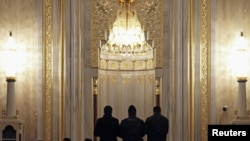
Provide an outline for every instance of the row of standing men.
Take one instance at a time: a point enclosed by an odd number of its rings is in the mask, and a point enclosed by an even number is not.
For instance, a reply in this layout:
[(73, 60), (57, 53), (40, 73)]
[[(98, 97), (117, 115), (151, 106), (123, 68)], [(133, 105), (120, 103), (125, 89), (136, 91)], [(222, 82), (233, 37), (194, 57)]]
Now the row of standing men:
[(98, 118), (94, 129), (94, 136), (99, 137), (100, 141), (117, 141), (118, 136), (119, 137), (124, 141), (143, 141), (143, 137), (147, 134), (147, 141), (166, 141), (169, 128), (169, 119), (161, 114), (161, 109), (158, 105), (153, 108), (153, 115), (150, 116), (146, 118), (145, 123), (143, 120), (136, 116), (136, 109), (134, 105), (130, 105), (128, 109), (128, 117), (123, 119), (120, 124), (118, 119), (112, 116), (112, 107), (108, 105), (104, 107), (104, 113), (103, 117)]

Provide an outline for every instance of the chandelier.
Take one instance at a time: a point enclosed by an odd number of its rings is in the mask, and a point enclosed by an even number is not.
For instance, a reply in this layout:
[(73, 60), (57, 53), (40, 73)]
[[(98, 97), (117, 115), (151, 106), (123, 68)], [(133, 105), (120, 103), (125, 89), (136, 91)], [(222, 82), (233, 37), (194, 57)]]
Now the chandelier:
[(101, 44), (100, 49), (100, 53), (99, 68), (103, 69), (120, 70), (142, 70), (153, 69), (153, 41), (149, 43), (148, 36), (145, 36), (145, 32), (142, 27), (138, 19), (134, 5), (134, 0), (120, 0), (120, 8), (118, 9), (117, 16), (112, 26), (109, 31), (108, 37), (104, 44)]

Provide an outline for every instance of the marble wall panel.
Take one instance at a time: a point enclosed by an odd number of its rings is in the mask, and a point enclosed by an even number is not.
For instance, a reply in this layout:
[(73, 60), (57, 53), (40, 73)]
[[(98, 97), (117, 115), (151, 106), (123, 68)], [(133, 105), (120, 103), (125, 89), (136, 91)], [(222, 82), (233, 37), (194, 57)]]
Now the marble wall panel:
[(25, 140), (36, 140), (37, 122), (37, 114), (38, 110), (37, 103), (42, 99), (38, 99), (38, 95), (41, 95), (41, 85), (42, 55), (41, 46), (39, 46), (39, 31), (38, 27), (39, 25), (38, 20), (37, 1), (31, 0), (24, 0), (26, 1), (18, 0), (0, 0), (0, 51), (1, 55), (0, 72), (0, 104), (1, 110), (6, 108), (6, 85), (4, 67), (2, 62), (4, 59), (2, 54), (4, 53), (9, 31), (13, 31), (13, 36), (16, 41), (17, 47), (17, 51), (21, 56), (18, 58), (13, 57), (19, 65), (18, 64), (16, 79), (16, 107), (19, 112), (19, 118), (24, 121), (25, 131)]
[[(215, 102), (216, 116), (216, 123), (221, 124), (226, 124), (230, 123), (234, 119), (235, 113), (237, 109), (237, 102), (238, 84), (237, 79), (233, 71), (234, 67), (233, 62), (231, 59), (235, 52), (234, 51), (235, 42), (240, 36), (240, 32), (243, 31), (246, 39), (250, 42), (250, 29), (248, 25), (250, 24), (250, 19), (248, 14), (250, 10), (250, 1), (246, 0), (217, 0), (216, 3), (215, 21), (213, 21), (215, 26), (214, 34), (211, 35), (214, 36), (214, 42), (212, 47), (214, 51), (212, 53), (214, 58), (211, 59), (215, 62), (212, 62), (212, 72), (214, 72), (213, 82), (215, 83), (215, 88), (213, 95)], [(246, 84), (247, 94), (247, 98), (248, 102), (247, 103), (248, 111), (250, 106), (250, 98), (249, 94), (250, 90), (250, 84), (248, 81)], [(222, 110), (223, 106), (228, 106), (228, 110), (225, 112)], [(250, 76), (250, 72), (248, 72), (248, 76)]]

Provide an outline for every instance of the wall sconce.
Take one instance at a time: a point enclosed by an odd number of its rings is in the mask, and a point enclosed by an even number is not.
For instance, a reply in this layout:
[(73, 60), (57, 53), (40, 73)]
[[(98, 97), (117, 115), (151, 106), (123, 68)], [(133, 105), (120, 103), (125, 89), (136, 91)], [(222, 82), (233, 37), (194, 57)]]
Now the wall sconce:
[[(243, 34), (243, 32), (241, 32), (240, 37), (236, 43), (237, 47), (237, 49), (235, 52), (235, 58), (236, 62), (235, 65), (237, 78), (238, 86), (238, 91), (237, 112), (236, 121), (239, 120), (245, 120), (247, 117), (247, 108), (246, 89), (247, 75), (248, 69), (248, 61), (247, 42), (244, 37)], [(236, 122), (238, 123), (240, 121)]]
[(249, 60), (248, 59), (248, 52), (247, 48), (248, 44), (246, 40), (243, 35), (243, 32), (241, 32), (240, 37), (236, 42), (236, 47), (235, 56), (234, 58), (236, 62), (235, 63), (236, 75), (238, 80), (243, 80), (243, 81), (247, 80), (247, 74), (249, 69), (248, 64)]
[(161, 102), (161, 98), (162, 84), (162, 78), (160, 77), (156, 77), (155, 80), (155, 89), (156, 101), (156, 105), (159, 106), (160, 106)]
[(17, 45), (14, 40), (12, 32), (9, 32), (9, 37), (7, 42), (5, 45), (3, 52), (2, 58), (7, 83), (7, 93), (6, 112), (4, 109), (2, 112), (2, 118), (4, 118), (0, 120), (0, 130), (1, 128), (0, 135), (1, 141), (4, 140), (12, 140), (19, 141), (24, 140), (24, 123), (22, 120), (18, 119), (19, 111), (16, 110), (16, 102), (15, 91), (16, 73), (18, 70), (18, 65), (20, 65), (19, 57), (19, 50), (17, 53)]
[(9, 32), (9, 38), (7, 43), (6, 46), (5, 58), (6, 77), (7, 85), (7, 107), (6, 116), (9, 117), (16, 117), (16, 111), (15, 94), (15, 88), (16, 74), (17, 60), (15, 60), (16, 55), (16, 45), (15, 41), (12, 36), (12, 32)]
[(6, 77), (8, 79), (15, 79), (16, 75), (17, 67), (17, 60), (15, 59), (17, 55), (16, 52), (16, 44), (14, 39), (12, 35), (12, 33), (10, 30), (9, 34), (8, 43), (7, 41), (5, 54), (4, 58), (5, 56), (5, 67), (6, 71), (5, 69)]
[(93, 89), (92, 87), (93, 91), (93, 94), (96, 95), (98, 94), (98, 78), (94, 77), (92, 81), (93, 81), (92, 84), (93, 82), (92, 86), (93, 84)]

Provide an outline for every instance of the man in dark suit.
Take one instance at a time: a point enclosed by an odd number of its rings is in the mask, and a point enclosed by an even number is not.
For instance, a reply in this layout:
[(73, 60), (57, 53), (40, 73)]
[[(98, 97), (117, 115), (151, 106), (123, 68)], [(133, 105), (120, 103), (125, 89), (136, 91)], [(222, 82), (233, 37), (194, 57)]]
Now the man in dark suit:
[(117, 141), (118, 132), (119, 128), (119, 121), (118, 119), (113, 117), (112, 114), (112, 107), (108, 105), (104, 107), (104, 113), (103, 117), (99, 118), (98, 119), (95, 126), (94, 131), (94, 136), (100, 137), (100, 141)]
[(153, 109), (154, 114), (146, 119), (145, 124), (145, 133), (147, 136), (147, 141), (166, 141), (167, 136), (169, 128), (169, 120), (165, 116), (161, 115), (161, 108), (159, 106), (155, 106)]
[(121, 121), (120, 127), (120, 131), (119, 135), (123, 140), (124, 141), (141, 141), (143, 140), (144, 132), (144, 121), (137, 117), (136, 114), (136, 108), (132, 105), (130, 105), (128, 110), (129, 116)]

